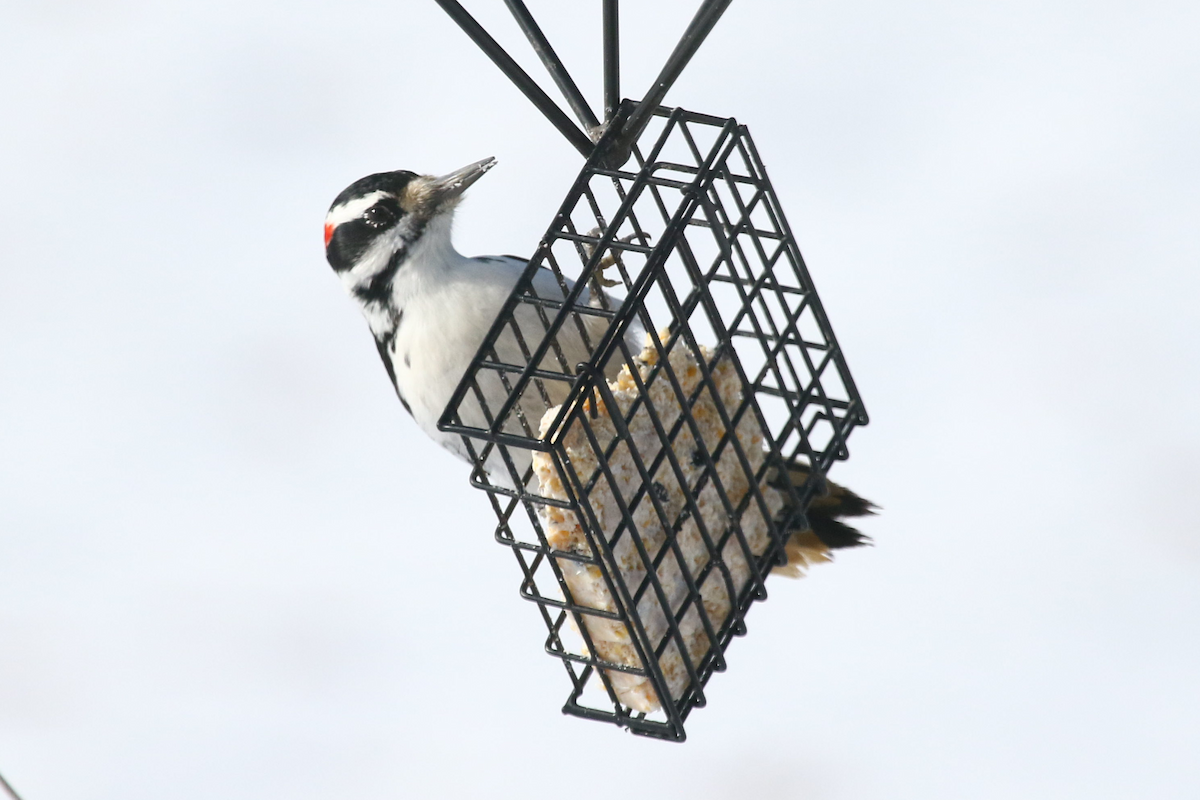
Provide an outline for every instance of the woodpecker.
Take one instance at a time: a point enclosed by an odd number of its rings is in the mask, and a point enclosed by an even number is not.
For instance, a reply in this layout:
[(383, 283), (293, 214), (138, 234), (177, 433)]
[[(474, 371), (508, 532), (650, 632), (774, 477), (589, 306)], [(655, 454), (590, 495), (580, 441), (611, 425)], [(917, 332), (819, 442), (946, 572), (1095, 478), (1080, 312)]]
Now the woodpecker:
[[(334, 199), (325, 221), (326, 258), (366, 317), (379, 354), (401, 403), (425, 433), (446, 449), (470, 461), (460, 435), (440, 432), (436, 424), (528, 261), (512, 256), (465, 257), (456, 251), (451, 240), (452, 217), (465, 191), (497, 163), (490, 157), (439, 177), (400, 171), (373, 174), (354, 182)], [(534, 307), (521, 303), (514, 314), (528, 347), (537, 347), (546, 330)], [(587, 361), (590, 355), (583, 339), (571, 325), (556, 337), (568, 365)], [(496, 375), (479, 378), (487, 406), (494, 415), (508, 395)], [(546, 268), (535, 275), (532, 289), (540, 296), (561, 300), (564, 296), (557, 278)], [(536, 428), (547, 407), (539, 392), (530, 389), (521, 402), (528, 423)], [(474, 396), (468, 394), (458, 412), (464, 424), (486, 428), (487, 421)], [(498, 357), (509, 363), (526, 363), (511, 329), (497, 343)], [(487, 470), (496, 482), (510, 486), (509, 471), (495, 450)], [(565, 382), (545, 381), (544, 386), (554, 404), (564, 401), (568, 387)], [(594, 343), (603, 332), (604, 318), (590, 317), (583, 324)], [(587, 289), (579, 302), (593, 302)]]
[[(402, 405), (431, 439), (468, 462), (470, 457), (460, 436), (439, 431), (436, 424), (528, 262), (515, 256), (464, 257), (455, 250), (451, 240), (452, 217), (465, 191), (497, 164), (495, 158), (487, 158), (437, 178), (404, 170), (371, 174), (352, 183), (336, 197), (325, 218), (324, 235), (327, 260), (365, 316), (383, 364)], [(872, 504), (831, 482), (823, 503), (812, 503), (823, 522), (811, 521), (815, 533), (829, 548), (861, 544), (865, 538), (835, 518), (871, 513)], [(513, 317), (530, 349), (545, 336), (545, 327), (533, 304), (518, 303)], [(587, 361), (591, 354), (577, 328), (565, 325), (556, 337), (568, 365)], [(563, 300), (563, 289), (554, 273), (543, 267), (534, 277), (531, 288), (540, 297)], [(478, 378), (488, 408), (493, 414), (507, 398), (507, 390), (493, 374)], [(536, 427), (548, 407), (539, 391), (525, 391), (520, 404), (528, 423)], [(525, 358), (509, 326), (496, 344), (497, 355), (507, 363), (524, 364)], [(458, 410), (463, 424), (486, 428), (488, 420), (470, 392)], [(484, 466), (493, 483), (515, 489), (497, 447)], [(591, 341), (597, 342), (608, 320), (585, 314), (584, 330)], [(565, 382), (544, 381), (550, 404), (563, 403), (569, 387)], [(645, 332), (633, 328), (626, 337), (632, 352), (640, 352)], [(598, 303), (599, 286), (587, 286), (579, 299), (582, 304)], [(793, 466), (793, 481), (807, 479), (807, 465)], [(515, 465), (517, 474), (524, 475), (528, 454)], [(546, 365), (557, 370), (557, 356), (547, 356)], [(617, 357), (609, 371), (614, 372), (621, 366)], [(510, 454), (520, 457), (520, 448), (509, 448)], [(608, 297), (610, 308), (619, 302)]]

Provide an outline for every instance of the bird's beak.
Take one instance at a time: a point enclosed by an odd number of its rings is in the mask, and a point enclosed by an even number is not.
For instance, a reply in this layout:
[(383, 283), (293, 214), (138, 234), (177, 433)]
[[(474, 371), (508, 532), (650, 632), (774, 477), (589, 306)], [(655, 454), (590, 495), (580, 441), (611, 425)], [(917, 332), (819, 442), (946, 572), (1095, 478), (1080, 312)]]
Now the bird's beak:
[(442, 207), (457, 198), (497, 163), (495, 157), (489, 157), (442, 176), (432, 179), (430, 186), (430, 192), (434, 207)]

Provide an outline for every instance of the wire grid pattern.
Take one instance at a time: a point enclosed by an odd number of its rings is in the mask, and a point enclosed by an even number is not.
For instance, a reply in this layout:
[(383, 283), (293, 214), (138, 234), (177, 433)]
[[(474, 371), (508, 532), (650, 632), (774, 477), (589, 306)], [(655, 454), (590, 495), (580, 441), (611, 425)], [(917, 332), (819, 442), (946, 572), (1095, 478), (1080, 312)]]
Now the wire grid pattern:
[[(744, 633), (749, 605), (766, 597), (764, 581), (773, 566), (787, 561), (782, 548), (833, 461), (849, 457), (845, 439), (868, 417), (747, 129), (731, 119), (660, 107), (622, 170), (603, 168), (603, 139), (577, 179), (441, 420), (441, 429), (460, 433), (473, 463), (472, 484), (488, 493), (498, 519), (496, 540), (512, 548), (523, 573), (520, 594), (537, 605), (549, 630), (544, 649), (565, 665), (573, 687), (563, 712), (618, 724), (638, 733), (682, 742), (687, 714), (705, 703), (704, 687), (711, 674), (725, 669), (724, 651), (733, 637)], [(548, 517), (575, 519), (587, 544), (563, 549), (548, 531)], [(652, 708), (635, 709), (622, 689), (632, 680), (649, 685)], [(561, 491), (550, 492), (536, 474), (534, 453), (553, 463)], [(598, 630), (624, 632), (629, 658), (613, 658)], [(811, 464), (808, 481), (793, 487), (781, 464)], [(752, 515), (770, 536), (754, 544), (746, 536)], [(577, 598), (582, 572), (595, 576), (593, 597)], [(618, 398), (610, 381), (623, 370), (627, 392)], [(733, 394), (719, 376), (732, 372), (737, 387)], [(714, 614), (713, 591), (727, 598)], [(626, 100), (617, 121), (636, 107)], [(623, 461), (624, 476), (615, 474), (613, 461)], [(685, 363), (693, 380), (675, 372)], [(677, 674), (667, 675), (668, 656)]]

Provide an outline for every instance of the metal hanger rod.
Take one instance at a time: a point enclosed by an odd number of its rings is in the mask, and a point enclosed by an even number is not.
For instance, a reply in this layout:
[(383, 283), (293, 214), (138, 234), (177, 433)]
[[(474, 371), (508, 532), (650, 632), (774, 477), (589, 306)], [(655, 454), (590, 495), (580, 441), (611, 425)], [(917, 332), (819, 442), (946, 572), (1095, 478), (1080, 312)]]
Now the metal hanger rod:
[(620, 91), (619, 11), (618, 0), (603, 0), (603, 71), (604, 93), (604, 113), (606, 122), (611, 121), (621, 100)]
[[(582, 94), (535, 21), (522, 0), (504, 0), (507, 6), (584, 127), (579, 129), (567, 115), (456, 0), (435, 0), (442, 8), (585, 158), (591, 158), (595, 147), (589, 134), (596, 135), (601, 126)], [(618, 166), (627, 160), (632, 143), (637, 140), (667, 93), (733, 0), (702, 0), (701, 5), (652, 86), (608, 145), (601, 161), (611, 166)], [(604, 104), (605, 125), (612, 122), (620, 101), (619, 0), (602, 0), (602, 17)]]
[(599, 121), (522, 0), (504, 0), (507, 6), (545, 67), (584, 127), (586, 132), (601, 126)]
[(705, 0), (696, 14), (649, 91), (625, 124), (619, 140), (619, 145), (614, 147), (614, 153), (637, 139), (666, 94), (727, 8), (733, 0)]
[(435, 0), (441, 7), (525, 95), (586, 159), (591, 155), (594, 145), (590, 138), (572, 122), (563, 111), (456, 0)]
[(0, 774), (0, 790), (4, 790), (0, 794), (5, 794), (13, 800), (21, 800), (17, 793), (5, 779)]

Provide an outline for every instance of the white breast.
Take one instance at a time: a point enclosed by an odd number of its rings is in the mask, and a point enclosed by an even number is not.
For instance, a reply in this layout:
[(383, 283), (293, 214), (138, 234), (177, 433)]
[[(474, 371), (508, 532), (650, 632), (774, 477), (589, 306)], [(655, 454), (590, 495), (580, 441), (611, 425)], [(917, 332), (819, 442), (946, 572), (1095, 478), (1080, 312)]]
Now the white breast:
[[(443, 260), (437, 280), (416, 271), (410, 276), (397, 275), (398, 305), (404, 312), (390, 351), (398, 388), (424, 432), (444, 447), (464, 458), (469, 458), (460, 436), (437, 431), (437, 424), (458, 385), (525, 266), (525, 262), (509, 259), (469, 259), (459, 256), (451, 262)], [(549, 399), (551, 405), (563, 402), (570, 387), (569, 381), (543, 381), (541, 389), (531, 382), (523, 393), (519, 413), (510, 414), (503, 430), (517, 435), (536, 436)], [(477, 376), (487, 410), (486, 414), (472, 391), (458, 410), (463, 423), (475, 427), (489, 427), (510, 393), (498, 374), (487, 371)], [(533, 305), (520, 304), (514, 314), (529, 352), (537, 348), (545, 336), (545, 327)], [(576, 327), (569, 324), (556, 338), (569, 370), (590, 355)], [(529, 361), (509, 326), (497, 343), (497, 352), (502, 362), (522, 366)], [(552, 274), (547, 271), (538, 274), (534, 286), (540, 296), (561, 298), (562, 292)], [(489, 458), (489, 473), (495, 482), (512, 487), (508, 469), (498, 451)], [(603, 332), (604, 320), (590, 317), (587, 329), (593, 347)], [(563, 368), (553, 347), (541, 364), (547, 369), (559, 373)], [(512, 450), (511, 454), (520, 456), (517, 470), (523, 474), (528, 464), (527, 454)], [(518, 376), (509, 374), (510, 387)]]

